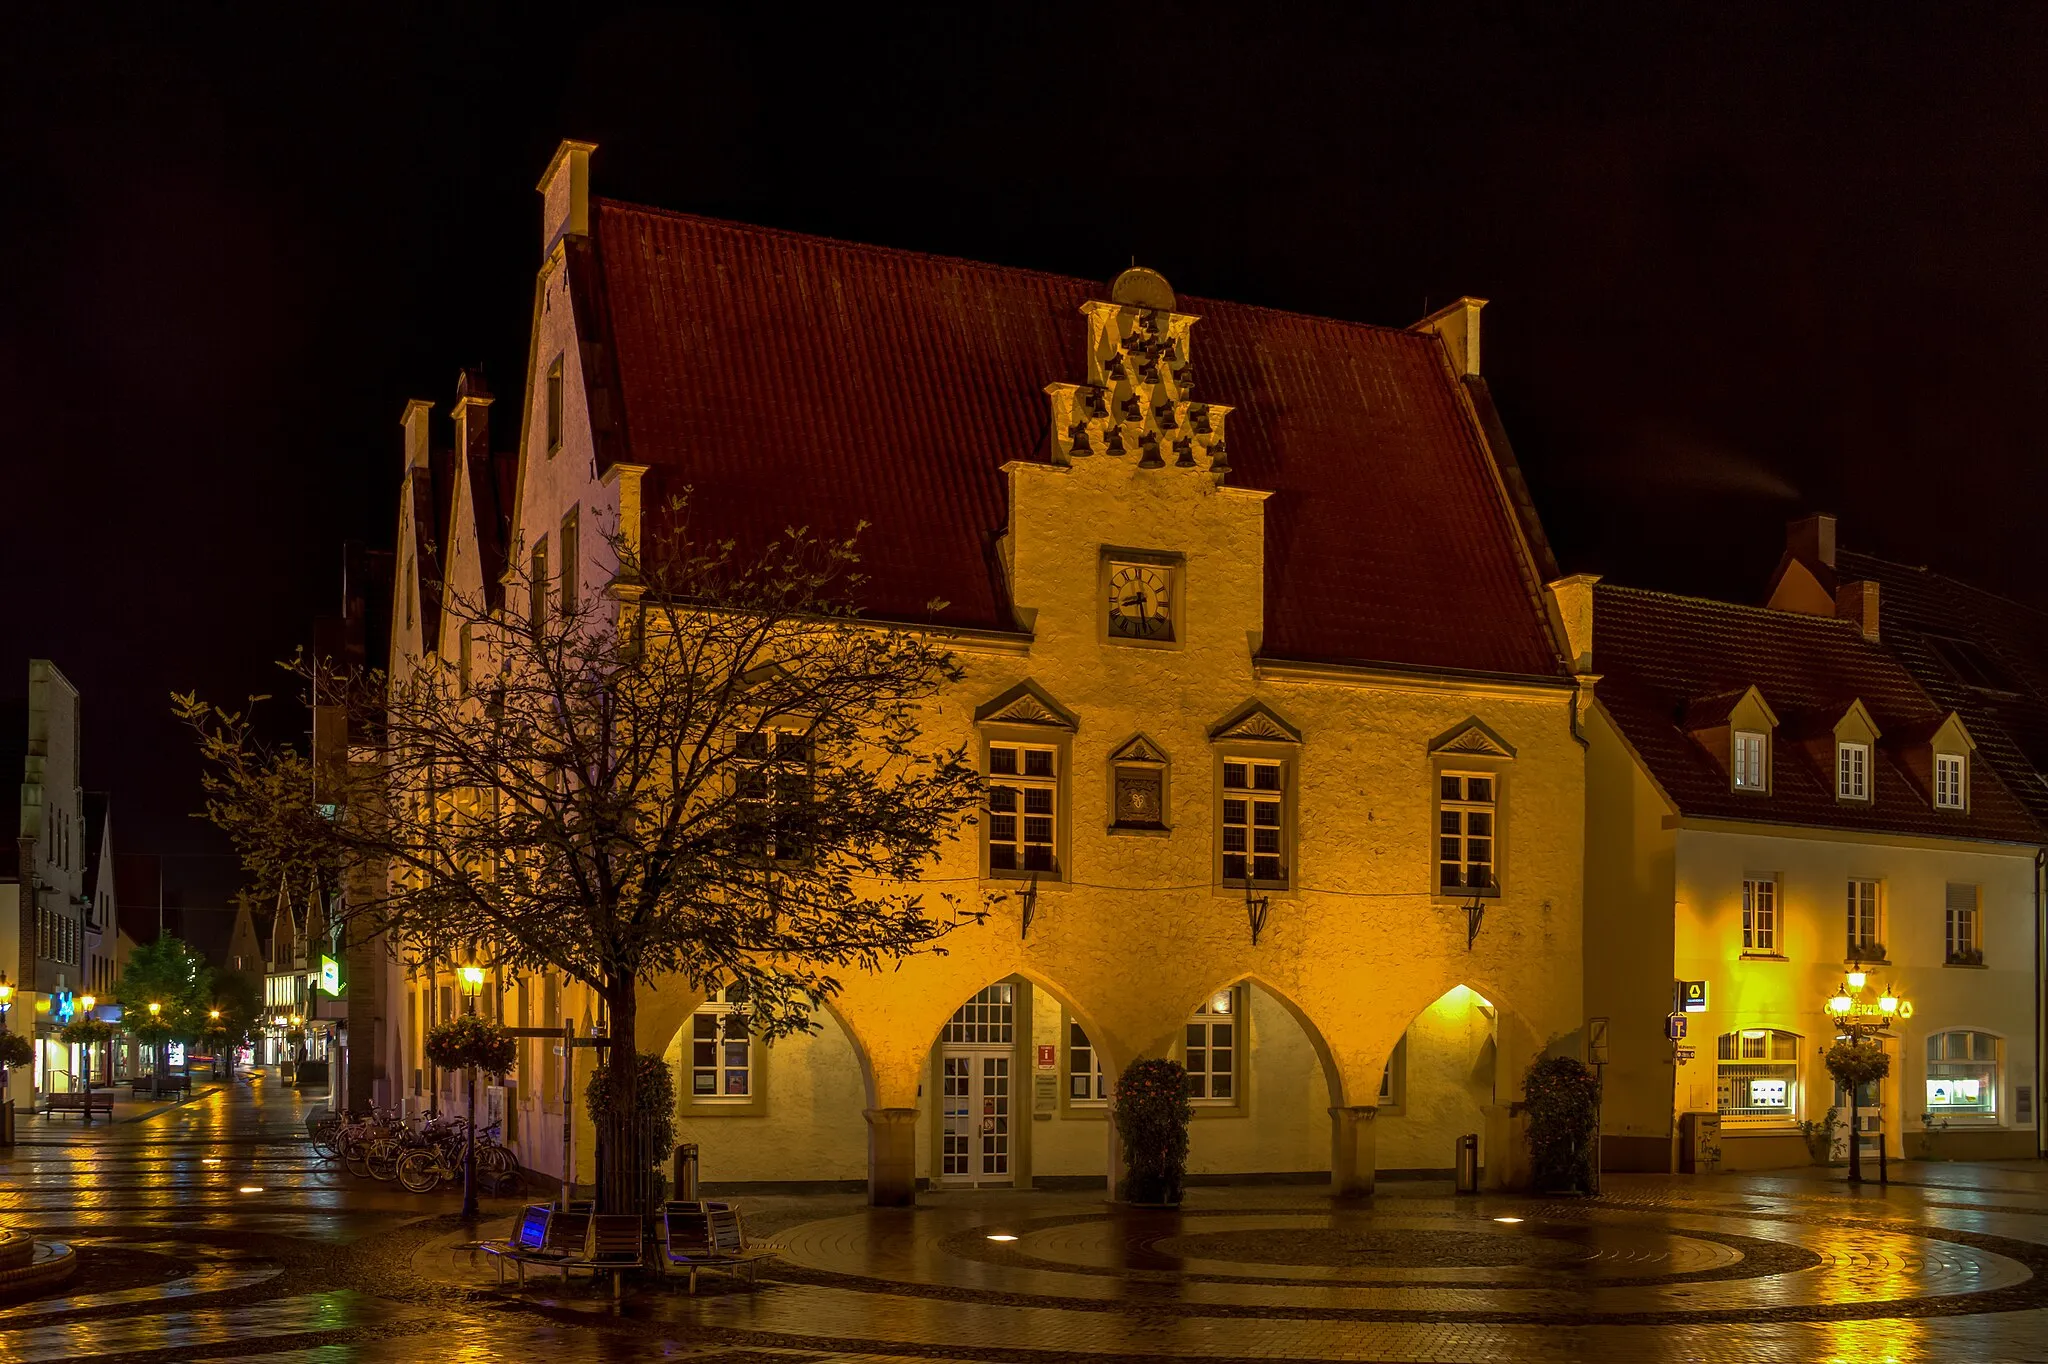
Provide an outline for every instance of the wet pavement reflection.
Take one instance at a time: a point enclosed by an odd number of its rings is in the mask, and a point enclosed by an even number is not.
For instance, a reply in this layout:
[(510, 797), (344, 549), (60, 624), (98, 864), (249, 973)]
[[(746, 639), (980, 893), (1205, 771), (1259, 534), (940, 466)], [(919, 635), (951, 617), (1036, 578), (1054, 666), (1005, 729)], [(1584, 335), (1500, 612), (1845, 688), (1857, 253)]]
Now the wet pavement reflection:
[[(743, 1198), (750, 1229), (778, 1244), (783, 1258), (752, 1287), (712, 1280), (693, 1298), (675, 1284), (643, 1284), (616, 1310), (605, 1288), (538, 1275), (521, 1295), (464, 1247), (478, 1232), (457, 1222), (454, 1191), (419, 1199), (323, 1163), (301, 1137), (310, 1100), (264, 1075), (133, 1121), (63, 1132), (38, 1124), (0, 1164), (0, 1222), (76, 1245), (81, 1269), (62, 1289), (0, 1303), (0, 1360), (493, 1361), (864, 1359), (1132, 1360), (1205, 1359), (1766, 1361), (2048, 1360), (2048, 1169), (2029, 1164), (1906, 1166), (1890, 1190), (1853, 1192), (1827, 1171), (1708, 1178), (1612, 1177), (1602, 1198), (1566, 1201), (1454, 1198), (1429, 1186), (1395, 1186), (1366, 1205), (1337, 1207), (1308, 1187), (1197, 1188), (1179, 1213), (1109, 1208), (1096, 1193), (936, 1192), (914, 1210), (866, 1210), (855, 1195)], [(516, 1201), (487, 1203), (486, 1235), (506, 1228)]]

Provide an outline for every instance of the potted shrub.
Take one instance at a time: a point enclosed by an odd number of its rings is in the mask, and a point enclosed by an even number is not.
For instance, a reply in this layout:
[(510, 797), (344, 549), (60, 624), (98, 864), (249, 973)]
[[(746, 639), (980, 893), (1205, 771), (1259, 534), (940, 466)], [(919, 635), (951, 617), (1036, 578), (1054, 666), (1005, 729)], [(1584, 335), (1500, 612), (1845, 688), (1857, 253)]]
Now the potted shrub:
[(635, 1162), (644, 1179), (641, 1194), (643, 1209), (656, 1210), (667, 1196), (666, 1177), (658, 1171), (676, 1147), (676, 1093), (673, 1074), (662, 1054), (649, 1052), (638, 1054), (638, 1111), (631, 1113), (620, 1112), (607, 1065), (596, 1066), (586, 1087), (586, 1101), (601, 1142), (617, 1142), (630, 1146), (637, 1143), (645, 1159)]
[(1835, 1140), (1841, 1124), (1838, 1107), (1831, 1106), (1823, 1118), (1816, 1120), (1802, 1120), (1799, 1124), (1800, 1133), (1808, 1149), (1811, 1163), (1818, 1166), (1832, 1165)]
[(1572, 1057), (1547, 1056), (1536, 1059), (1525, 1076), (1525, 1106), (1533, 1188), (1539, 1192), (1593, 1192), (1597, 1146), (1599, 1083), (1593, 1070)]
[(1159, 1059), (1135, 1061), (1121, 1073), (1116, 1085), (1113, 1115), (1123, 1147), (1125, 1169), (1120, 1194), (1122, 1200), (1141, 1206), (1176, 1206), (1181, 1202), (1189, 1144), (1188, 1130), (1192, 1115), (1186, 1070), (1174, 1061)]

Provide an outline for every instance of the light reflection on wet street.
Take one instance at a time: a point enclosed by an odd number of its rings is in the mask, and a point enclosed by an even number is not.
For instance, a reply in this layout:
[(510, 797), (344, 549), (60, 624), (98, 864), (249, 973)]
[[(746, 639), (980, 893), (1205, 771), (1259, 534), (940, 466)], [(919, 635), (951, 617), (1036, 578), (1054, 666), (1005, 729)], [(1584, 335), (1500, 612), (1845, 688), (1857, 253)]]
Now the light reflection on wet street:
[[(1337, 1206), (1304, 1186), (1196, 1188), (1179, 1214), (1112, 1209), (1088, 1192), (932, 1194), (915, 1210), (866, 1210), (853, 1195), (743, 1198), (749, 1224), (784, 1252), (756, 1289), (713, 1280), (694, 1298), (674, 1284), (642, 1285), (616, 1313), (604, 1288), (537, 1274), (524, 1295), (496, 1288), (496, 1272), (465, 1251), (453, 1192), (421, 1200), (323, 1163), (301, 1137), (308, 1101), (263, 1076), (145, 1119), (86, 1130), (24, 1122), (20, 1147), (0, 1160), (0, 1220), (79, 1247), (78, 1276), (37, 1298), (0, 1300), (0, 1360), (520, 1361), (853, 1359), (1144, 1360), (1173, 1357), (1404, 1360), (2048, 1361), (2048, 1170), (2035, 1164), (1902, 1166), (1891, 1190), (1854, 1193), (1826, 1171), (1707, 1178), (1611, 1177), (1604, 1197), (1588, 1200), (1460, 1199), (1397, 1185), (1362, 1207)], [(514, 1203), (487, 1204), (486, 1234), (501, 1234)]]

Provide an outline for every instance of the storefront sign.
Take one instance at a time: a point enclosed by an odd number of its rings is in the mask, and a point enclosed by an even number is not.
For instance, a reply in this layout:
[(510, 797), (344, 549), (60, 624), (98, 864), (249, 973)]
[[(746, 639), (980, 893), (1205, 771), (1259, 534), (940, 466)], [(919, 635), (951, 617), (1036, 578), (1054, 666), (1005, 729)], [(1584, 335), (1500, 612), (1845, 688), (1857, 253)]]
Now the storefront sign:
[(320, 959), (320, 988), (331, 996), (339, 996), (341, 992), (340, 974), (338, 962), (330, 956), (322, 955)]
[(1679, 1010), (1686, 1013), (1694, 1013), (1705, 1012), (1708, 1007), (1708, 982), (1703, 980), (1678, 982)]

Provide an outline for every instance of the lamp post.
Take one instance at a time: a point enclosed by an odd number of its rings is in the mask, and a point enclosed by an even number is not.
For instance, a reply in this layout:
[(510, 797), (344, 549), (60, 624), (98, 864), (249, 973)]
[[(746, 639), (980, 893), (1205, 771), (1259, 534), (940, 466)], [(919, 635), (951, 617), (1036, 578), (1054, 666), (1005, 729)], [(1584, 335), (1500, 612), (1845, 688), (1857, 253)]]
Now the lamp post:
[[(1893, 1018), (1910, 1018), (1913, 1006), (1886, 985), (1873, 1005), (1863, 1000), (1869, 978), (1858, 962), (1823, 1006), (1836, 1028), (1838, 1037), (1859, 1044), (1888, 1034)], [(1862, 1185), (1859, 1083), (1848, 1084), (1850, 1104), (1849, 1184)], [(1880, 1183), (1888, 1183), (1885, 1136), (1880, 1124)]]
[[(92, 1121), (92, 1108), (91, 1099), (93, 1088), (92, 1057), (91, 1042), (81, 1044), (82, 1069), (85, 1085), (85, 1106), (82, 1121), (88, 1127)], [(84, 1017), (89, 1019), (93, 1017), (97, 1004), (96, 996), (87, 994), (78, 997), (77, 1004)]]
[[(167, 1053), (164, 1047), (162, 1035), (158, 1032), (153, 1047), (152, 1080), (152, 1097), (161, 1097), (162, 1075)], [(162, 1005), (159, 1001), (150, 1001), (147, 1006), (151, 1019), (153, 1032), (161, 1021)]]
[[(14, 1104), (6, 1065), (0, 1062), (0, 1145), (11, 1147), (14, 1143)], [(10, 1030), (11, 1007), (16, 987), (8, 980), (4, 970), (0, 970), (0, 1034)]]
[(209, 1010), (209, 1031), (213, 1036), (213, 1055), (212, 1066), (214, 1079), (219, 1080), (221, 1076), (220, 1050), (225, 1038), (224, 1031), (221, 1027), (222, 1011), (216, 1006)]
[[(467, 1105), (468, 1109), (465, 1141), (463, 1181), (464, 1193), (462, 1217), (473, 1220), (478, 1214), (474, 1167), (475, 1132), (476, 1069), (473, 1063), (468, 1069)], [(485, 971), (472, 960), (460, 968), (458, 974), (467, 1014), (473, 1016), (485, 979)]]

